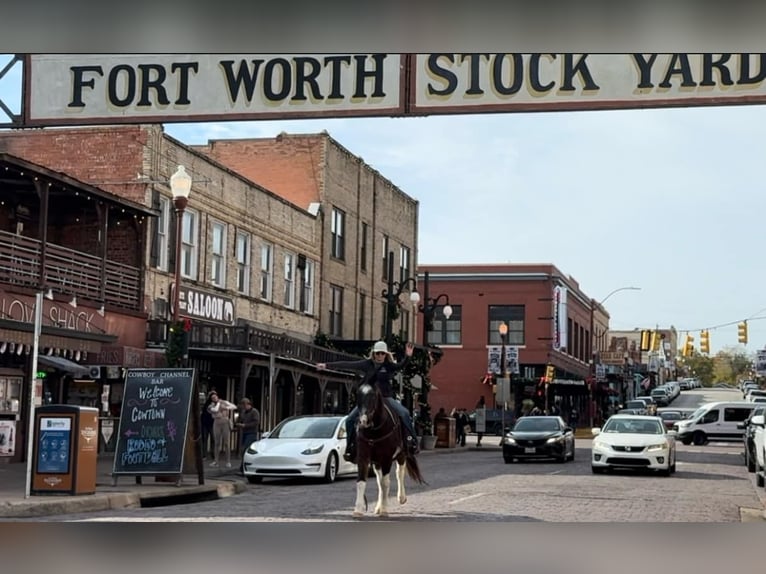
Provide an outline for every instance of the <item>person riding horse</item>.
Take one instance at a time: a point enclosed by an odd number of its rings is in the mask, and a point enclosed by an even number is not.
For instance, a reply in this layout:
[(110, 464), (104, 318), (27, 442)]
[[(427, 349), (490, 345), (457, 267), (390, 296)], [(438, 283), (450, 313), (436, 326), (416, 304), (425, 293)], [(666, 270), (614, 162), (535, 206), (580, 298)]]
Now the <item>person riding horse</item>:
[[(398, 371), (405, 367), (413, 353), (414, 347), (413, 343), (407, 343), (405, 347), (405, 357), (400, 363), (396, 362), (384, 341), (379, 341), (374, 344), (371, 354), (368, 358), (355, 361), (339, 361), (328, 363), (320, 363), (316, 365), (317, 369), (322, 370), (329, 368), (354, 371), (363, 374), (362, 382), (377, 386), (389, 407), (397, 413), (401, 419), (407, 434), (406, 439), (409, 452), (414, 455), (419, 452), (416, 436), (412, 420), (408, 411), (402, 404), (393, 397), (391, 378)], [(343, 457), (350, 462), (356, 462), (356, 425), (359, 415), (359, 410), (356, 406), (349, 415), (346, 422), (347, 440), (346, 452)]]

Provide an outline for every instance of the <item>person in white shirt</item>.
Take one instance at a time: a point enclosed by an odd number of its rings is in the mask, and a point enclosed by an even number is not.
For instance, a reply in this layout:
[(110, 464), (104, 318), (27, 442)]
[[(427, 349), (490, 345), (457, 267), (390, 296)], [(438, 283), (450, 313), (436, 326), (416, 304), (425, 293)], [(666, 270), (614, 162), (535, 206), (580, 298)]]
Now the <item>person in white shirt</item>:
[(213, 418), (214, 456), (214, 460), (210, 466), (213, 467), (221, 467), (220, 461), (221, 452), (224, 451), (226, 459), (226, 468), (231, 468), (230, 435), (232, 428), (232, 423), (228, 412), (236, 410), (236, 406), (230, 402), (219, 398), (216, 392), (212, 391), (208, 397), (211, 401), (208, 407), (208, 411)]

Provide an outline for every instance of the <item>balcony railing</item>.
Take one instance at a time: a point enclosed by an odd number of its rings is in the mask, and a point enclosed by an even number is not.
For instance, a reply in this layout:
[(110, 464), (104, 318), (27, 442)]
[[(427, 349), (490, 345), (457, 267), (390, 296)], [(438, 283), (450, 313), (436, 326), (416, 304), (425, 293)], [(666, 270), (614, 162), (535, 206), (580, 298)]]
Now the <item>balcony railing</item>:
[[(82, 298), (97, 301), (102, 301), (102, 260), (94, 256), (49, 243), (46, 245), (45, 286), (58, 292), (75, 295)], [(33, 288), (39, 288), (39, 280), (41, 245), (39, 240), (0, 231), (0, 283), (10, 284)], [(140, 269), (107, 260), (105, 263), (103, 304), (134, 310), (140, 310)]]
[[(360, 357), (314, 345), (286, 335), (277, 334), (250, 326), (221, 326), (202, 324), (193, 324), (191, 329), (189, 347), (193, 349), (225, 349), (274, 353), (280, 357), (297, 359), (311, 363), (328, 362), (344, 360), (358, 360)], [(147, 347), (161, 348), (166, 346), (169, 322), (151, 319), (147, 324)]]

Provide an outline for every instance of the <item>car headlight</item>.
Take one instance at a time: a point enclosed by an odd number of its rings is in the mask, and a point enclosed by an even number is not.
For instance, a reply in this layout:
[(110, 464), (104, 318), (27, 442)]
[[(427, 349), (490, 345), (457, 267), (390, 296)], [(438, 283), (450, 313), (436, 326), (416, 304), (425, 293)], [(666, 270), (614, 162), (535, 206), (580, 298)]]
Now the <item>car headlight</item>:
[(552, 437), (547, 440), (547, 444), (552, 444), (561, 441), (565, 437), (561, 436), (556, 436), (558, 437)]
[(255, 443), (253, 443), (246, 449), (246, 453), (252, 455), (257, 454), (258, 452), (255, 448)]
[(506, 436), (504, 440), (506, 442), (504, 443), (510, 445), (514, 445), (516, 444), (516, 440), (513, 438), (509, 436)]
[(607, 443), (603, 441), (595, 440), (593, 443), (593, 447), (599, 449), (607, 449), (607, 450), (611, 447)]
[(667, 441), (662, 443), (655, 444), (647, 446), (647, 451), (655, 451), (664, 450), (668, 449), (668, 445)]
[(313, 447), (308, 448), (302, 451), (301, 454), (306, 455), (312, 455), (320, 453), (323, 449), (324, 445), (320, 444), (319, 446)]

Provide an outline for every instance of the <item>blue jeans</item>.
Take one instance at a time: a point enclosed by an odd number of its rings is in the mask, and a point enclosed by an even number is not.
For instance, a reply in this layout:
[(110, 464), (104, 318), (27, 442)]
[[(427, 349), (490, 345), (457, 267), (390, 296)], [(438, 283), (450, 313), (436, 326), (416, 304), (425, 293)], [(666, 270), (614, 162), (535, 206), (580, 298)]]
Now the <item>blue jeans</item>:
[[(406, 408), (398, 401), (391, 397), (384, 398), (389, 407), (399, 415), (407, 432), (407, 434), (415, 439), (416, 435), (411, 417)], [(357, 406), (353, 408), (346, 421), (346, 429), (348, 437), (347, 441), (349, 444), (356, 439), (356, 423), (359, 417), (359, 410)]]

